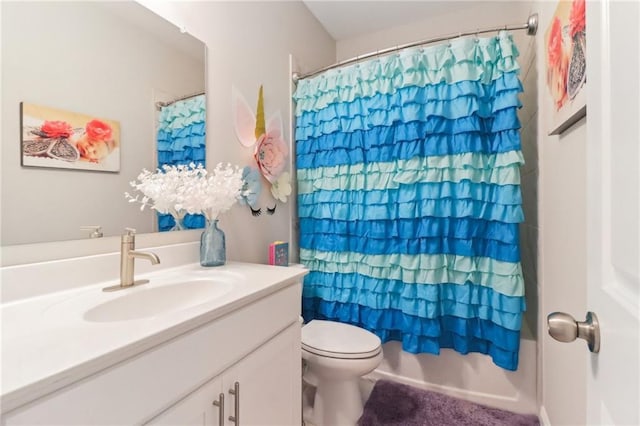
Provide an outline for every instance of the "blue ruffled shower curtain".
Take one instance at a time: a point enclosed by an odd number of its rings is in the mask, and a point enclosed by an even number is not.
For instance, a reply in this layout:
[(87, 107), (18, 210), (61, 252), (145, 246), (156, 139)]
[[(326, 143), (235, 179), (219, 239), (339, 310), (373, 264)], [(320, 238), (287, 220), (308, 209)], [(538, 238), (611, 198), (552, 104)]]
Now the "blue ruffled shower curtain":
[[(160, 112), (157, 135), (158, 159), (158, 166), (169, 165), (187, 165), (192, 163), (205, 165), (206, 150), (205, 145), (206, 136), (205, 131), (206, 107), (206, 100), (205, 95), (199, 95), (183, 100), (177, 101), (167, 106), (162, 107)], [(204, 215), (185, 215), (181, 225), (186, 229), (204, 228), (205, 223)], [(158, 223), (160, 232), (173, 229), (176, 224), (174, 218), (168, 214), (158, 214)]]
[(521, 322), (525, 307), (523, 278), (520, 263), (518, 224), (522, 219), (519, 167), (523, 164), (517, 114), (522, 87), (518, 77), (517, 50), (509, 34), (503, 31), (493, 38), (459, 39), (443, 45), (406, 50), (393, 55), (334, 70), (299, 82), (294, 97), (296, 104), (296, 152), (301, 262), (310, 269), (303, 286), (303, 315), (306, 321), (316, 318), (352, 323), (376, 333), (383, 341), (398, 340), (406, 352), (438, 354), (441, 348), (451, 348), (461, 353), (478, 352), (490, 355), (495, 364), (509, 370), (517, 369)]

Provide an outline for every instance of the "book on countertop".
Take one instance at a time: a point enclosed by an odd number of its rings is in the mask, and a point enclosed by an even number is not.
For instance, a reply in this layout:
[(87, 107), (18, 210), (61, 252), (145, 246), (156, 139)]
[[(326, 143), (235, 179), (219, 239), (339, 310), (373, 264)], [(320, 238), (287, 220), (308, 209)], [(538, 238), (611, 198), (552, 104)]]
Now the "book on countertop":
[(269, 245), (269, 265), (288, 266), (289, 260), (289, 246), (288, 242), (280, 241), (275, 241)]

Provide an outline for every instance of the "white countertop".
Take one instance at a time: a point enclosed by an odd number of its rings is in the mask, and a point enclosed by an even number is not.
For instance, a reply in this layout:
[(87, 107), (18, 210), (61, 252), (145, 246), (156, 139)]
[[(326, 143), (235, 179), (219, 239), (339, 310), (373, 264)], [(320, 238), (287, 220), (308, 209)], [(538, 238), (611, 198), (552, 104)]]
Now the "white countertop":
[[(114, 292), (103, 292), (101, 288), (118, 283), (109, 281), (18, 300), (0, 305), (2, 327), (1, 394), (2, 411), (6, 412), (149, 349), (247, 304), (299, 281), (306, 272), (305, 269), (230, 262), (222, 267), (206, 268), (193, 264), (137, 275), (136, 279), (151, 279), (149, 284)], [(151, 317), (122, 321), (92, 322), (85, 319), (86, 312), (92, 307), (128, 294), (182, 280), (188, 281), (195, 279), (216, 279), (231, 289), (227, 293), (213, 299), (178, 310)]]

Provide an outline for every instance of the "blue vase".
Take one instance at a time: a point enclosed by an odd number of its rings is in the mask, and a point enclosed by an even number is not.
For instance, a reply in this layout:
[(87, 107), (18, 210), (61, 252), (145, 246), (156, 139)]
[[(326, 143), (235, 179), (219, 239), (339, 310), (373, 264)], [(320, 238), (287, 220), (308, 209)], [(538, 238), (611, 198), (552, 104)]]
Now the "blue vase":
[(211, 220), (213, 221), (208, 221), (206, 227), (201, 236), (200, 257), (200, 265), (207, 267), (220, 266), (226, 264), (226, 254), (225, 235), (223, 231), (218, 228), (218, 220)]

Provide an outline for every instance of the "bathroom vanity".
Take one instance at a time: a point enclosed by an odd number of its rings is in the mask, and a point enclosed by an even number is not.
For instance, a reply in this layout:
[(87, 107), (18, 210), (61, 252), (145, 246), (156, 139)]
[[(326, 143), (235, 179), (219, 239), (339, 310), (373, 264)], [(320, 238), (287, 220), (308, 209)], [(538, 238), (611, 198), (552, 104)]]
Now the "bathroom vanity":
[(192, 264), (141, 275), (150, 280), (149, 284), (112, 293), (104, 293), (101, 288), (114, 282), (104, 282), (11, 301), (2, 304), (2, 424), (126, 425), (139, 424), (162, 425), (265, 425), (299, 425), (301, 420), (300, 304), (303, 269), (236, 263), (217, 268), (204, 268)]

